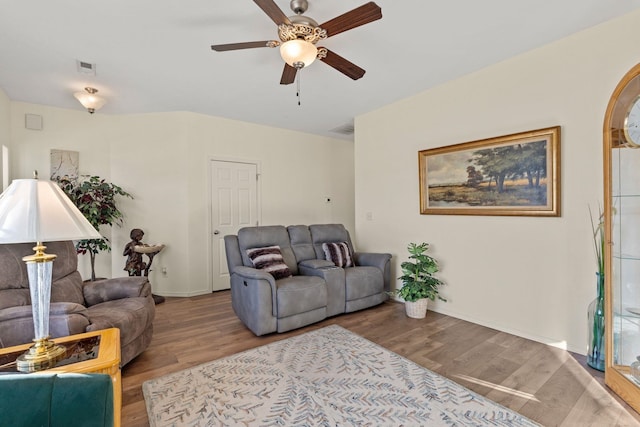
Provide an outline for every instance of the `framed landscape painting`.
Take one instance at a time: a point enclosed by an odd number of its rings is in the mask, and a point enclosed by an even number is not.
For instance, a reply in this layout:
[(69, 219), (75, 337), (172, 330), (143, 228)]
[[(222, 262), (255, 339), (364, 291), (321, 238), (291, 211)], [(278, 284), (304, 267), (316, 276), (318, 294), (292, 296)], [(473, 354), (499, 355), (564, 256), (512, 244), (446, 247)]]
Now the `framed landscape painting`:
[(419, 154), (420, 208), (421, 214), (490, 215), (560, 216), (560, 126), (547, 128), (420, 151)]

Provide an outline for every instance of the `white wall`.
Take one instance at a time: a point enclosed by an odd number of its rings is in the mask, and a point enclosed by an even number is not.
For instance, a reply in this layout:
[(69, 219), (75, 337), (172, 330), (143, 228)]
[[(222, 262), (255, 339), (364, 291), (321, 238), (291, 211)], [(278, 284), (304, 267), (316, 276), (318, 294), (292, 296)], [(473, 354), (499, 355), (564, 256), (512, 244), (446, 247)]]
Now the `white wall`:
[[(588, 207), (596, 208), (603, 198), (602, 127), (606, 106), (618, 81), (640, 58), (637, 41), (640, 37), (640, 13), (634, 13), (517, 57), (357, 118), (355, 147), (356, 231), (362, 250), (390, 250), (394, 255), (394, 276), (399, 276), (399, 265), (406, 257), (407, 242), (430, 242), (432, 255), (442, 263), (440, 277), (448, 284), (441, 291), (450, 302), (430, 305), (437, 311), (582, 353), (586, 352), (586, 308), (595, 295), (595, 260)], [(562, 125), (562, 216), (558, 218), (420, 215), (417, 151), (546, 127)]]
[[(349, 142), (202, 115), (189, 114), (187, 125), (189, 146), (187, 164), (194, 166), (188, 170), (187, 187), (189, 194), (188, 240), (195, 248), (208, 247), (208, 237), (201, 232), (208, 223), (206, 200), (208, 192), (208, 163), (211, 158), (238, 158), (258, 161), (260, 166), (260, 182), (262, 200), (261, 225), (286, 224), (343, 223), (353, 232), (355, 228), (354, 217), (354, 205), (353, 144)], [(189, 255), (192, 266), (205, 265), (210, 251), (191, 250)], [(201, 284), (205, 282), (202, 269), (192, 268), (189, 280), (191, 284)], [(329, 205), (324, 200), (325, 195), (331, 197), (332, 201)]]
[(11, 133), (10, 128), (11, 124), (10, 117), (10, 100), (3, 90), (0, 87), (0, 189), (2, 189), (3, 184), (2, 179), (5, 173), (9, 173), (3, 169), (3, 154), (1, 150), (3, 146), (10, 147), (10, 137)]
[[(322, 222), (341, 222), (354, 231), (353, 144), (344, 141), (185, 112), (116, 116), (55, 108), (12, 101), (13, 178), (29, 176), (34, 168), (49, 172), (49, 149), (56, 148), (80, 151), (80, 173), (102, 176), (133, 194), (134, 200), (120, 198), (120, 207), (126, 216), (123, 228), (114, 228), (111, 233), (113, 252), (111, 256), (99, 254), (98, 276), (122, 276), (125, 259), (121, 250), (129, 240), (129, 230), (141, 227), (145, 232), (145, 243), (163, 243), (168, 246), (154, 259), (154, 269), (150, 277), (155, 293), (167, 296), (187, 296), (207, 292), (209, 285), (208, 163), (210, 158), (257, 160), (261, 166), (262, 224), (294, 224)], [(23, 119), (26, 112), (43, 115), (44, 131), (37, 132), (24, 129)], [(334, 198), (330, 206), (324, 203), (325, 194)], [(166, 266), (167, 277), (159, 273)], [(82, 270), (84, 278), (88, 276), (88, 270)]]
[[(97, 175), (110, 181), (109, 136), (113, 128), (110, 124), (111, 120), (109, 116), (99, 115), (91, 115), (82, 110), (69, 110), (53, 108), (45, 106), (12, 101), (11, 110), (10, 179), (32, 178), (34, 169), (38, 172), (40, 178), (48, 179), (50, 175), (50, 149), (59, 149), (79, 151), (80, 174)], [(96, 257), (96, 277), (111, 277), (110, 255)], [(42, 130), (31, 130), (25, 128), (25, 114), (34, 114), (42, 116)], [(88, 255), (79, 257), (79, 270), (84, 278), (90, 278), (90, 265)], [(111, 238), (111, 230), (104, 227), (101, 231), (106, 238)], [(126, 187), (125, 183), (115, 182)]]

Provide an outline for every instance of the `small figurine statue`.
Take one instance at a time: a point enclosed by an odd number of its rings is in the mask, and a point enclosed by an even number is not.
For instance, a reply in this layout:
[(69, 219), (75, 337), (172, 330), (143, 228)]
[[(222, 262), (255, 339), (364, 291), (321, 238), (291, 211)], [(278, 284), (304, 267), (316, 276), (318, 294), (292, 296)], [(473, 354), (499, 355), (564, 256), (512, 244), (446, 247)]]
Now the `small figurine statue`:
[(144, 235), (143, 229), (133, 228), (130, 233), (131, 242), (127, 243), (123, 252), (123, 256), (127, 256), (127, 258), (124, 270), (127, 271), (129, 276), (141, 276), (143, 271), (147, 271), (146, 277), (148, 274), (147, 266), (142, 257), (141, 253), (135, 251), (135, 246), (143, 244), (141, 242)]
[[(127, 271), (129, 276), (141, 276), (144, 274), (145, 278), (148, 276), (154, 256), (160, 252), (165, 246), (164, 244), (156, 245), (151, 245), (145, 244), (141, 241), (144, 235), (143, 229), (135, 228), (131, 230), (130, 235), (131, 241), (124, 246), (123, 256), (127, 256), (127, 258), (124, 270)], [(164, 297), (156, 295), (152, 295), (155, 302), (158, 304), (164, 301)], [(146, 255), (149, 259), (148, 263), (144, 263), (142, 255)]]

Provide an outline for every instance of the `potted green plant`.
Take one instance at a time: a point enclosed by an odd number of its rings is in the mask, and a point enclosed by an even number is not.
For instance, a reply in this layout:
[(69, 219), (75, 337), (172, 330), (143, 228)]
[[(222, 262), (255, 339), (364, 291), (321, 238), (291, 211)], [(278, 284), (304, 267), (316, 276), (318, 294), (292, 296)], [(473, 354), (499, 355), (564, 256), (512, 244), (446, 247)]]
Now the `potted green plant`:
[(438, 287), (444, 284), (441, 280), (432, 275), (439, 271), (437, 261), (426, 253), (430, 246), (426, 243), (418, 244), (410, 243), (407, 248), (410, 261), (406, 261), (401, 264), (402, 276), (398, 278), (404, 285), (393, 293), (404, 299), (406, 311), (408, 316), (414, 318), (424, 318), (426, 314), (428, 299), (433, 301), (437, 298), (442, 301), (447, 301), (439, 295)]
[[(98, 230), (101, 225), (122, 225), (123, 215), (116, 205), (116, 196), (134, 198), (120, 187), (96, 176), (83, 175), (78, 180), (71, 180), (67, 178), (58, 179), (58, 183), (62, 189), (93, 226)], [(91, 281), (95, 281), (95, 256), (101, 251), (110, 251), (111, 247), (108, 239), (104, 237), (100, 239), (88, 239), (76, 241), (76, 249), (79, 254), (89, 254), (91, 265)]]

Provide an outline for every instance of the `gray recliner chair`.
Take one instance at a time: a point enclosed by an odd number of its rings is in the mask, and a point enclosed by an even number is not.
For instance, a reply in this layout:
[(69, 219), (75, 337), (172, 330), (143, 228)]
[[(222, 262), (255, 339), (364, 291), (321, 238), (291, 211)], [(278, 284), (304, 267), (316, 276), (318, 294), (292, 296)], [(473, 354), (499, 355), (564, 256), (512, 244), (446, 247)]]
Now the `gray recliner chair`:
[[(50, 336), (54, 338), (115, 327), (120, 329), (121, 349), (121, 362), (123, 366), (145, 350), (150, 343), (152, 337), (155, 306), (151, 293), (151, 287), (146, 277), (126, 277), (100, 280), (84, 283), (80, 274), (77, 270), (77, 254), (73, 242), (69, 241), (45, 243), (48, 253), (58, 255), (53, 265), (50, 313)], [(22, 260), (23, 256), (33, 254), (33, 244), (0, 244), (0, 320), (0, 348), (32, 342), (34, 334), (31, 300), (26, 265)]]
[(342, 224), (319, 224), (308, 226), (316, 258), (325, 260), (325, 253), (322, 247), (322, 243), (333, 243), (346, 242), (353, 256), (354, 266), (344, 268), (345, 278), (345, 302), (344, 312), (352, 312), (373, 306), (381, 303), (388, 299), (391, 284), (390, 275), (390, 263), (391, 255), (386, 253), (365, 253), (355, 252), (349, 233)]
[[(229, 235), (224, 237), (227, 260), (231, 280), (232, 305), (235, 313), (251, 331), (258, 336), (273, 332), (283, 332), (311, 324), (326, 318), (327, 292), (326, 282), (322, 278), (314, 276), (303, 276), (298, 274), (297, 262), (291, 246), (286, 228), (282, 226), (265, 226), (261, 227), (249, 227), (239, 230), (238, 235)], [(247, 254), (248, 249), (278, 246), (292, 276), (276, 280), (270, 273), (256, 268)]]

